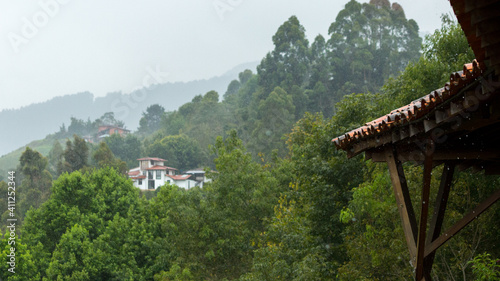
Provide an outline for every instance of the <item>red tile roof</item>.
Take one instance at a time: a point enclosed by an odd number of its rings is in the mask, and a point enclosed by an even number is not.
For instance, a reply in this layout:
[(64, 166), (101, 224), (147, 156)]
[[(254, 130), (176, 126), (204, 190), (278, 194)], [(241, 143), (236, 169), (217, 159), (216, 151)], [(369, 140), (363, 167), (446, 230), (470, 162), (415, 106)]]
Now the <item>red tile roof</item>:
[[(450, 82), (446, 84), (443, 88), (438, 89), (407, 105), (394, 110), (389, 113), (370, 122), (341, 136), (337, 137), (332, 140), (338, 149), (348, 150), (354, 144), (387, 132), (394, 128), (406, 125), (410, 122), (419, 119), (437, 107), (445, 103), (453, 97), (461, 90), (474, 81), (484, 72), (484, 65), (474, 60), (473, 63), (464, 65), (463, 71), (455, 73), (450, 76)], [(364, 150), (369, 149), (368, 145)]]
[(128, 175), (131, 176), (139, 175), (140, 174), (140, 170), (136, 170), (134, 171), (128, 172)]
[(145, 157), (145, 158), (136, 159), (139, 161), (154, 160), (152, 161), (166, 162), (167, 160), (159, 158), (149, 157)]
[(138, 176), (131, 176), (130, 179), (146, 179), (146, 176), (142, 175)]
[(165, 166), (161, 166), (157, 165), (158, 166), (153, 166), (146, 169), (147, 170), (177, 170), (177, 169), (170, 167)]
[(498, 11), (500, 11), (500, 1), (496, 0), (487, 0), (483, 1), (473, 0), (449, 0), (459, 23), (467, 38), (467, 40), (474, 53), (477, 60), (485, 62), (489, 69), (494, 69), (497, 75), (500, 75), (500, 46), (500, 15)]
[(192, 176), (190, 175), (165, 175), (175, 180), (185, 180), (190, 178)]

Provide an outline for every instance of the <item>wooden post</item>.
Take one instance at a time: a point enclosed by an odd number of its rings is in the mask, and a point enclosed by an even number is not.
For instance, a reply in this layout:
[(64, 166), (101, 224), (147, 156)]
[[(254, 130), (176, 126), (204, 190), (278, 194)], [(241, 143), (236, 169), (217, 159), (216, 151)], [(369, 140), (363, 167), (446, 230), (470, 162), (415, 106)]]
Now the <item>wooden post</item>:
[[(438, 238), (441, 232), (444, 217), (450, 190), (453, 178), (455, 168), (455, 164), (451, 162), (447, 162), (444, 166), (441, 178), (440, 187), (436, 199), (433, 216), (428, 230), (426, 242), (426, 246)], [(434, 260), (435, 252), (424, 258), (424, 267), (425, 271), (424, 273), (429, 279)]]
[(402, 223), (405, 236), (410, 255), (412, 261), (414, 261), (416, 257), (416, 248), (417, 226), (416, 220), (408, 189), (403, 167), (401, 162), (397, 160), (397, 156), (392, 147), (388, 147), (385, 152), (385, 156), (388, 166), (398, 209)]
[(420, 219), (418, 235), (417, 246), (417, 254), (416, 261), (417, 259), (416, 270), (416, 280), (421, 281), (429, 278), (424, 278), (424, 263), (425, 243), (427, 226), (428, 216), (428, 210), (430, 193), (431, 175), (433, 167), (433, 162), (432, 158), (433, 154), (433, 144), (432, 140), (429, 140), (426, 145), (425, 158), (424, 163), (423, 184), (422, 191)]

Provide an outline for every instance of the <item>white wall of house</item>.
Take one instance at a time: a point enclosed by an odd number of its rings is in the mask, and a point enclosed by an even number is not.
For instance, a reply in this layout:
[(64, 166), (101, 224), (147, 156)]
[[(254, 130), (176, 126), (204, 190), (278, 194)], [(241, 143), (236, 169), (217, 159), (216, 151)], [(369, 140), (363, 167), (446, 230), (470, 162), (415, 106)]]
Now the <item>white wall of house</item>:
[(176, 185), (181, 188), (188, 189), (190, 189), (198, 185), (199, 183), (196, 181), (188, 179), (184, 180), (181, 180), (175, 181), (175, 185)]
[(141, 190), (145, 190), (147, 189), (146, 180), (144, 179), (135, 179), (134, 181), (133, 179), (134, 186), (140, 188)]

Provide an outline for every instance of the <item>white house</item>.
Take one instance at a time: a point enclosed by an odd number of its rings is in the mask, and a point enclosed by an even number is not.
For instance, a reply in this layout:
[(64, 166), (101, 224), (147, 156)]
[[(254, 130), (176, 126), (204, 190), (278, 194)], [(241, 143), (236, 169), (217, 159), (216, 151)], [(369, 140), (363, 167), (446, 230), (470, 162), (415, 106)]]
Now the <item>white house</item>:
[(132, 179), (135, 186), (143, 190), (153, 190), (167, 183), (174, 184), (180, 187), (187, 189), (200, 185), (200, 183), (192, 179), (192, 175), (179, 175), (179, 171), (174, 168), (165, 166), (164, 162), (168, 160), (157, 158), (147, 157), (138, 159), (139, 163), (139, 167), (129, 170), (128, 174), (130, 179)]
[(212, 180), (206, 177), (204, 169), (200, 168), (196, 169), (185, 171), (184, 174), (189, 175), (191, 175), (191, 179), (192, 179), (198, 182), (200, 187), (203, 188), (203, 184), (207, 182), (211, 182)]

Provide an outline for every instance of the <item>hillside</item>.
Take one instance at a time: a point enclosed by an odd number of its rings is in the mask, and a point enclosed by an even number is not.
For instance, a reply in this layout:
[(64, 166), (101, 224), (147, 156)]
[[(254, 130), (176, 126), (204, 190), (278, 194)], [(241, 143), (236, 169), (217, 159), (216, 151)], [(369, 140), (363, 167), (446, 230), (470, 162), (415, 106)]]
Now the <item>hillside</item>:
[(226, 91), (228, 83), (237, 77), (238, 73), (246, 69), (255, 69), (257, 62), (252, 62), (239, 65), (220, 76), (204, 80), (160, 84), (125, 94), (119, 92), (109, 93), (104, 97), (95, 97), (91, 92), (83, 92), (54, 98), (46, 102), (34, 104), (14, 110), (4, 110), (0, 112), (0, 130), (8, 133), (9, 137), (0, 139), (0, 155), (4, 155), (18, 148), (22, 145), (38, 139), (43, 139), (46, 135), (58, 131), (62, 123), (68, 125), (71, 117), (87, 120), (89, 118), (93, 120), (101, 116), (106, 112), (114, 112), (118, 119), (124, 121), (128, 129), (136, 130), (142, 113), (150, 104), (160, 104), (168, 111), (174, 110), (183, 104), (190, 101), (195, 96), (206, 92), (210, 90), (214, 90), (222, 94)]

